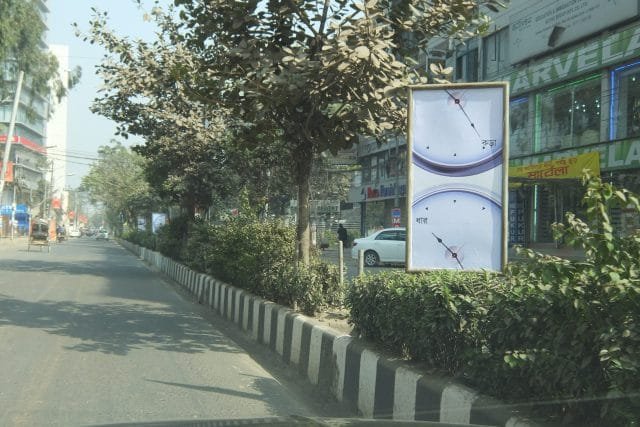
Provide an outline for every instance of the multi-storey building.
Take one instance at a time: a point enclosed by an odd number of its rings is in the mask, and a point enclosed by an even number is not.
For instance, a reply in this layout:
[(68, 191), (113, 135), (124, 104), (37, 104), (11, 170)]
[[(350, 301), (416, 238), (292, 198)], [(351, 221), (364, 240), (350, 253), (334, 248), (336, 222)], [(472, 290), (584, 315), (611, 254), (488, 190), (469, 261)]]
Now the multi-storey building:
[[(2, 216), (2, 225), (0, 235), (9, 235), (9, 227), (12, 210), (20, 232), (26, 232), (29, 216), (48, 216), (50, 203), (54, 197), (61, 198), (65, 174), (63, 162), (57, 162), (53, 166), (47, 157), (47, 145), (56, 145), (56, 149), (64, 149), (66, 142), (66, 101), (57, 104), (55, 108), (57, 112), (51, 117), (52, 121), (48, 123), (50, 117), (51, 101), (49, 95), (35, 93), (29, 85), (29, 77), (26, 76), (20, 96), (14, 133), (11, 147), (7, 185), (0, 197), (0, 212)], [(0, 100), (0, 143), (6, 145), (14, 95)], [(0, 64), (2, 83), (5, 87), (16, 87), (18, 70), (10, 63)], [(60, 65), (60, 74), (64, 79), (68, 54), (66, 47), (55, 47), (52, 51), (56, 56)], [(49, 11), (46, 0), (39, 0), (34, 2), (40, 13), (45, 25)], [(41, 43), (42, 50), (48, 50), (44, 33)], [(52, 131), (48, 136), (48, 126)]]
[[(638, 1), (565, 0), (512, 0), (509, 8), (493, 16), (493, 23), (487, 33), (458, 45), (447, 39), (433, 40), (426, 52), (427, 61), (444, 62), (453, 69), (452, 81), (510, 81), (510, 166), (537, 165), (559, 159), (575, 162), (582, 154), (598, 153), (600, 170), (603, 179), (636, 191), (640, 191), (640, 25)], [(542, 173), (537, 170), (529, 179), (510, 179), (509, 227), (510, 242), (542, 247), (555, 245), (550, 226), (555, 221), (561, 221), (567, 211), (582, 212), (581, 199), (583, 193), (579, 179), (559, 179), (558, 175)], [(386, 175), (389, 159), (397, 158), (390, 153), (406, 153), (404, 140), (400, 139), (396, 147), (379, 147), (365, 143), (359, 147), (359, 158), (362, 165), (361, 184), (351, 190), (351, 200), (363, 203), (363, 217), (367, 223), (378, 221), (390, 226), (392, 209), (398, 205), (404, 212), (405, 200), (402, 188), (407, 178), (403, 170), (398, 177)], [(640, 228), (640, 219), (621, 209), (611, 213), (621, 234)], [(395, 178), (399, 184), (389, 186)]]

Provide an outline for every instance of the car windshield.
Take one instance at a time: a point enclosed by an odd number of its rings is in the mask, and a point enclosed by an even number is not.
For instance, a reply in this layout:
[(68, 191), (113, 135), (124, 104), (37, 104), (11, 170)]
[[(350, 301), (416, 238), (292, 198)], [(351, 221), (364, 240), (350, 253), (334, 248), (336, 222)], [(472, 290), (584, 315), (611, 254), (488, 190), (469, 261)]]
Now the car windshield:
[(353, 0), (0, 0), (0, 426), (64, 426), (221, 421), (256, 424), (281, 416), (282, 423), (309, 425), (343, 418), (377, 420), (382, 425), (408, 421), (462, 425), (638, 426), (640, 415), (640, 1), (555, 0), (399, 1)]

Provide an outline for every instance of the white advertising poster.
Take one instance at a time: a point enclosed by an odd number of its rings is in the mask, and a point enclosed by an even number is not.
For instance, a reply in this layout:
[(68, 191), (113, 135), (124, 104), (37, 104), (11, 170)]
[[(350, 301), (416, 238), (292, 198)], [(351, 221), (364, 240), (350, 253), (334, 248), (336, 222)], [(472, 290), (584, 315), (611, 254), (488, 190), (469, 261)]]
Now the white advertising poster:
[(539, 0), (511, 16), (509, 28), (510, 34), (510, 62), (513, 64), (551, 49), (560, 47), (584, 37), (606, 29), (618, 23), (638, 15), (638, 0)]
[(137, 219), (137, 229), (140, 231), (145, 231), (146, 229), (146, 218), (142, 216), (138, 216)]
[(167, 215), (164, 213), (152, 213), (152, 231), (154, 234), (157, 233), (158, 229), (167, 223)]
[(410, 88), (408, 122), (409, 190), (407, 200), (408, 223), (407, 232), (407, 270), (412, 271), (439, 269), (501, 271), (506, 263), (506, 227), (507, 185), (508, 133), (507, 82), (480, 84), (431, 85)]

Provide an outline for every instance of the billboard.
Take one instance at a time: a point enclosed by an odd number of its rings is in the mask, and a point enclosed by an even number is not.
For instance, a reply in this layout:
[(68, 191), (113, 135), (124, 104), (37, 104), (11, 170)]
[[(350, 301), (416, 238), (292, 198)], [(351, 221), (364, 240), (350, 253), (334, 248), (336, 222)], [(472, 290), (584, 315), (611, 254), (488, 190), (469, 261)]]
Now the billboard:
[(138, 216), (137, 219), (137, 229), (140, 231), (146, 231), (146, 218), (143, 216)]
[(506, 264), (507, 253), (506, 210), (507, 202), (508, 130), (508, 84), (504, 82), (477, 84), (455, 84), (418, 86), (410, 88), (409, 97), (408, 128), (409, 184), (407, 202), (407, 271), (440, 269), (501, 271)]
[(158, 232), (159, 229), (167, 223), (167, 215), (164, 213), (152, 213), (152, 231), (154, 234)]
[(638, 2), (629, 0), (608, 1), (596, 0), (544, 0), (536, 2), (532, 7), (525, 8), (511, 16), (509, 28), (510, 34), (510, 48), (509, 57), (512, 65), (528, 58), (543, 53), (547, 50), (560, 47), (585, 37), (591, 34), (596, 34), (615, 25), (638, 15)]

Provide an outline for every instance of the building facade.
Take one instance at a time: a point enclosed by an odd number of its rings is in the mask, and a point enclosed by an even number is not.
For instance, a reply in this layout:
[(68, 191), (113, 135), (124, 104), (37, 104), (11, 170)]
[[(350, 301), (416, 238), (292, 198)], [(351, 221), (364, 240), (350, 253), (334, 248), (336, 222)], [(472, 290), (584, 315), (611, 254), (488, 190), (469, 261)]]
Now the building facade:
[[(510, 9), (494, 17), (495, 24), (490, 33), (464, 47), (459, 47), (449, 61), (455, 68), (457, 77), (463, 81), (500, 80), (510, 82), (510, 167), (541, 164), (558, 159), (575, 159), (587, 153), (597, 153), (602, 180), (639, 192), (640, 188), (640, 23), (638, 1), (606, 2), (595, 0), (545, 0), (536, 2), (514, 1)], [(578, 179), (560, 179), (551, 174), (532, 174), (531, 179), (511, 185), (509, 213), (510, 242), (530, 246), (555, 245), (550, 225), (563, 219), (566, 212), (582, 213), (582, 187)], [(628, 233), (640, 227), (639, 219), (619, 208), (611, 214), (618, 233)], [(470, 74), (459, 66), (471, 62), (477, 70)]]
[[(29, 216), (47, 217), (56, 214), (56, 210), (63, 211), (61, 203), (65, 186), (66, 168), (64, 157), (47, 152), (48, 149), (60, 153), (66, 152), (67, 128), (67, 98), (54, 102), (48, 94), (35, 93), (29, 85), (29, 79), (27, 75), (20, 96), (8, 167), (7, 184), (0, 198), (0, 207), (2, 218), (1, 236), (9, 236), (11, 217), (19, 233), (26, 233)], [(68, 80), (68, 46), (47, 46), (45, 32), (41, 44), (42, 50), (49, 50), (58, 60), (60, 78), (65, 85)], [(6, 145), (15, 91), (12, 95), (0, 101), (0, 144)], [(12, 62), (0, 64), (2, 84), (7, 87), (16, 87), (18, 72)], [(39, 0), (34, 2), (46, 26), (49, 11), (46, 0)]]
[(354, 180), (349, 192), (348, 202), (360, 204), (360, 231), (362, 235), (369, 235), (373, 230), (395, 226), (404, 226), (406, 222), (406, 210), (407, 174), (406, 169), (407, 148), (405, 136), (391, 136), (385, 143), (379, 144), (376, 140), (363, 138), (357, 146), (357, 157), (361, 167), (360, 171), (356, 172)]
[[(557, 159), (573, 159), (585, 153), (598, 153), (602, 180), (640, 192), (640, 23), (638, 1), (562, 0), (512, 0), (508, 9), (494, 15), (490, 30), (481, 37), (474, 38), (456, 46), (448, 39), (433, 40), (425, 57), (453, 67), (452, 80), (461, 82), (506, 81), (510, 82), (510, 167), (538, 165)], [(548, 179), (543, 173), (526, 180), (510, 179), (509, 204), (509, 227), (510, 243), (536, 247), (555, 246), (550, 226), (555, 221), (561, 221), (567, 211), (581, 213), (582, 188), (579, 179)], [(400, 138), (396, 146), (388, 147), (362, 143), (358, 153), (362, 167), (361, 182), (352, 188), (352, 201), (359, 201), (367, 215), (367, 224), (377, 221), (390, 226), (391, 209), (398, 207), (404, 211), (406, 202), (402, 189), (406, 182), (406, 172), (400, 166), (400, 158), (406, 159), (406, 143)], [(639, 219), (620, 209), (610, 213), (620, 234), (640, 228)], [(385, 175), (393, 152), (399, 154), (395, 161), (397, 176)], [(406, 216), (402, 211), (402, 226)]]

